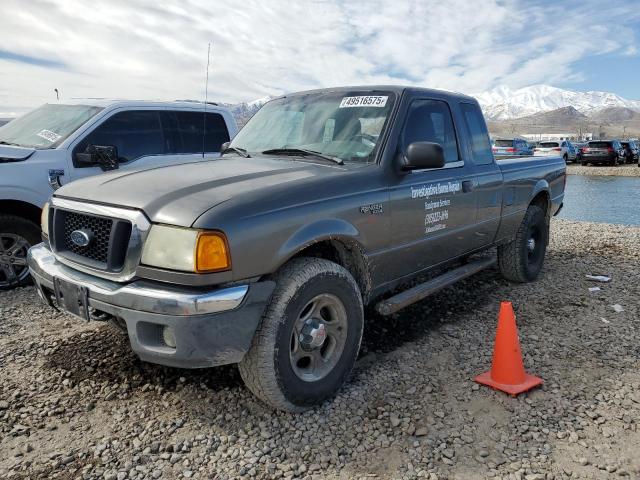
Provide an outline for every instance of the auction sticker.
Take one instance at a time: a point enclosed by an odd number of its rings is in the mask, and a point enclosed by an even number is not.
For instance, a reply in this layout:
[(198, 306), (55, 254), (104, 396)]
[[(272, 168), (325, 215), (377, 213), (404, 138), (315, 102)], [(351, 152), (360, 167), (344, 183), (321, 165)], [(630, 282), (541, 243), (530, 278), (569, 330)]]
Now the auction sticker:
[(339, 108), (362, 107), (385, 107), (388, 97), (388, 96), (355, 96), (351, 97), (344, 97), (340, 103)]
[(52, 143), (55, 142), (61, 138), (61, 135), (46, 129), (43, 129), (36, 135), (47, 140)]

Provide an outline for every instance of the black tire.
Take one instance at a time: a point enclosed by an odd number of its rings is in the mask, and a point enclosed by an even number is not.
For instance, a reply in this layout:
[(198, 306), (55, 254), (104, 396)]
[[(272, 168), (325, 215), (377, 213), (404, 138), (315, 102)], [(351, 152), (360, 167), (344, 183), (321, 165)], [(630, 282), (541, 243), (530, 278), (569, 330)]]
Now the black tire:
[[(501, 273), (505, 279), (520, 283), (529, 282), (535, 280), (542, 269), (548, 241), (549, 229), (547, 218), (542, 208), (532, 204), (527, 210), (514, 239), (510, 242), (498, 247), (498, 262)], [(529, 241), (533, 240), (533, 247)]]
[(581, 166), (587, 166), (588, 162), (586, 162), (582, 161), (581, 164)]
[(29, 284), (31, 280), (26, 263), (26, 253), (29, 247), (41, 242), (41, 234), (40, 227), (27, 219), (12, 215), (0, 215), (0, 290), (8, 290), (19, 286), (23, 286)]
[[(328, 260), (306, 257), (293, 260), (287, 264), (275, 275), (276, 287), (253, 339), (251, 347), (239, 365), (240, 373), (246, 385), (258, 398), (277, 409), (294, 412), (302, 411), (333, 396), (346, 380), (354, 365), (361, 343), (363, 328), (363, 306), (361, 293), (356, 282), (346, 269)], [(302, 368), (294, 359), (295, 353), (302, 344), (293, 345), (304, 337), (294, 335), (294, 327), (304, 316), (307, 308), (317, 297), (337, 298), (344, 308), (343, 313), (346, 317), (346, 336), (342, 330), (341, 340), (343, 344), (333, 361), (337, 362), (321, 377), (316, 380), (300, 378)], [(336, 342), (328, 329), (324, 341)], [(314, 350), (323, 350), (323, 345)]]
[(567, 163), (568, 163), (568, 155), (566, 154), (564, 154), (563, 157), (564, 162)]

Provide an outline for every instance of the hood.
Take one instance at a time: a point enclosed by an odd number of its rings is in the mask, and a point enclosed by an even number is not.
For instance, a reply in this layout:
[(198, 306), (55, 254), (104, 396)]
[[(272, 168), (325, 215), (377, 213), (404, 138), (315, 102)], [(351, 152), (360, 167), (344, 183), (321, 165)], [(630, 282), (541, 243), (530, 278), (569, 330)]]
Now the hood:
[(280, 159), (271, 157), (247, 158), (232, 156), (209, 161), (204, 161), (139, 170), (116, 171), (79, 180), (64, 186), (56, 191), (55, 196), (117, 206), (129, 207), (144, 211), (152, 222), (190, 227), (198, 217), (211, 208), (237, 196), (285, 183), (298, 181), (334, 170), (337, 166), (293, 161), (289, 158)]
[(18, 162), (23, 161), (27, 159), (35, 152), (34, 148), (23, 147), (10, 145), (0, 145), (0, 163)]

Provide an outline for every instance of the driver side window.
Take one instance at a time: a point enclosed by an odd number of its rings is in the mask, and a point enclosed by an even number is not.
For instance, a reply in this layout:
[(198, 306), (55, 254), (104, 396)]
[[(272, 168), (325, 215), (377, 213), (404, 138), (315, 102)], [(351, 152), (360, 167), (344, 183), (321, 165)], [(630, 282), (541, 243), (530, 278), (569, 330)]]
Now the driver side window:
[(448, 106), (445, 102), (436, 100), (415, 100), (410, 105), (402, 137), (401, 143), (404, 153), (411, 143), (420, 141), (437, 143), (441, 145), (444, 151), (445, 163), (451, 163), (459, 161), (458, 147), (451, 113)]
[(131, 161), (143, 156), (164, 154), (166, 149), (164, 136), (160, 121), (159, 112), (147, 110), (129, 111), (117, 113), (106, 120), (85, 137), (74, 149), (74, 153), (84, 153), (89, 145), (116, 146), (118, 153), (118, 161), (122, 163)]

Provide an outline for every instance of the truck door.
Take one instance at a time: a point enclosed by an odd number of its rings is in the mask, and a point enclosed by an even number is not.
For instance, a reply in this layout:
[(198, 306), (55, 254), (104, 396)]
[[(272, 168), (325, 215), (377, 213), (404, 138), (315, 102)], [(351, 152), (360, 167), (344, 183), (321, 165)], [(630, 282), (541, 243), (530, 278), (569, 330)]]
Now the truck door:
[(399, 140), (399, 155), (404, 155), (409, 144), (418, 141), (436, 142), (443, 146), (446, 165), (442, 168), (410, 171), (395, 177), (390, 189), (392, 235), (392, 252), (390, 266), (390, 278), (399, 278), (430, 267), (463, 254), (471, 249), (476, 213), (476, 200), (473, 185), (473, 166), (464, 161), (449, 105), (443, 100), (416, 98), (410, 102)]
[(475, 182), (474, 186), (477, 205), (474, 235), (471, 237), (474, 249), (488, 245), (493, 242), (500, 224), (503, 188), (503, 178), (502, 173), (495, 161), (492, 151), (490, 140), (484, 119), (478, 104), (462, 102), (459, 106), (461, 114), (461, 122), (466, 135), (467, 155), (473, 165)]

